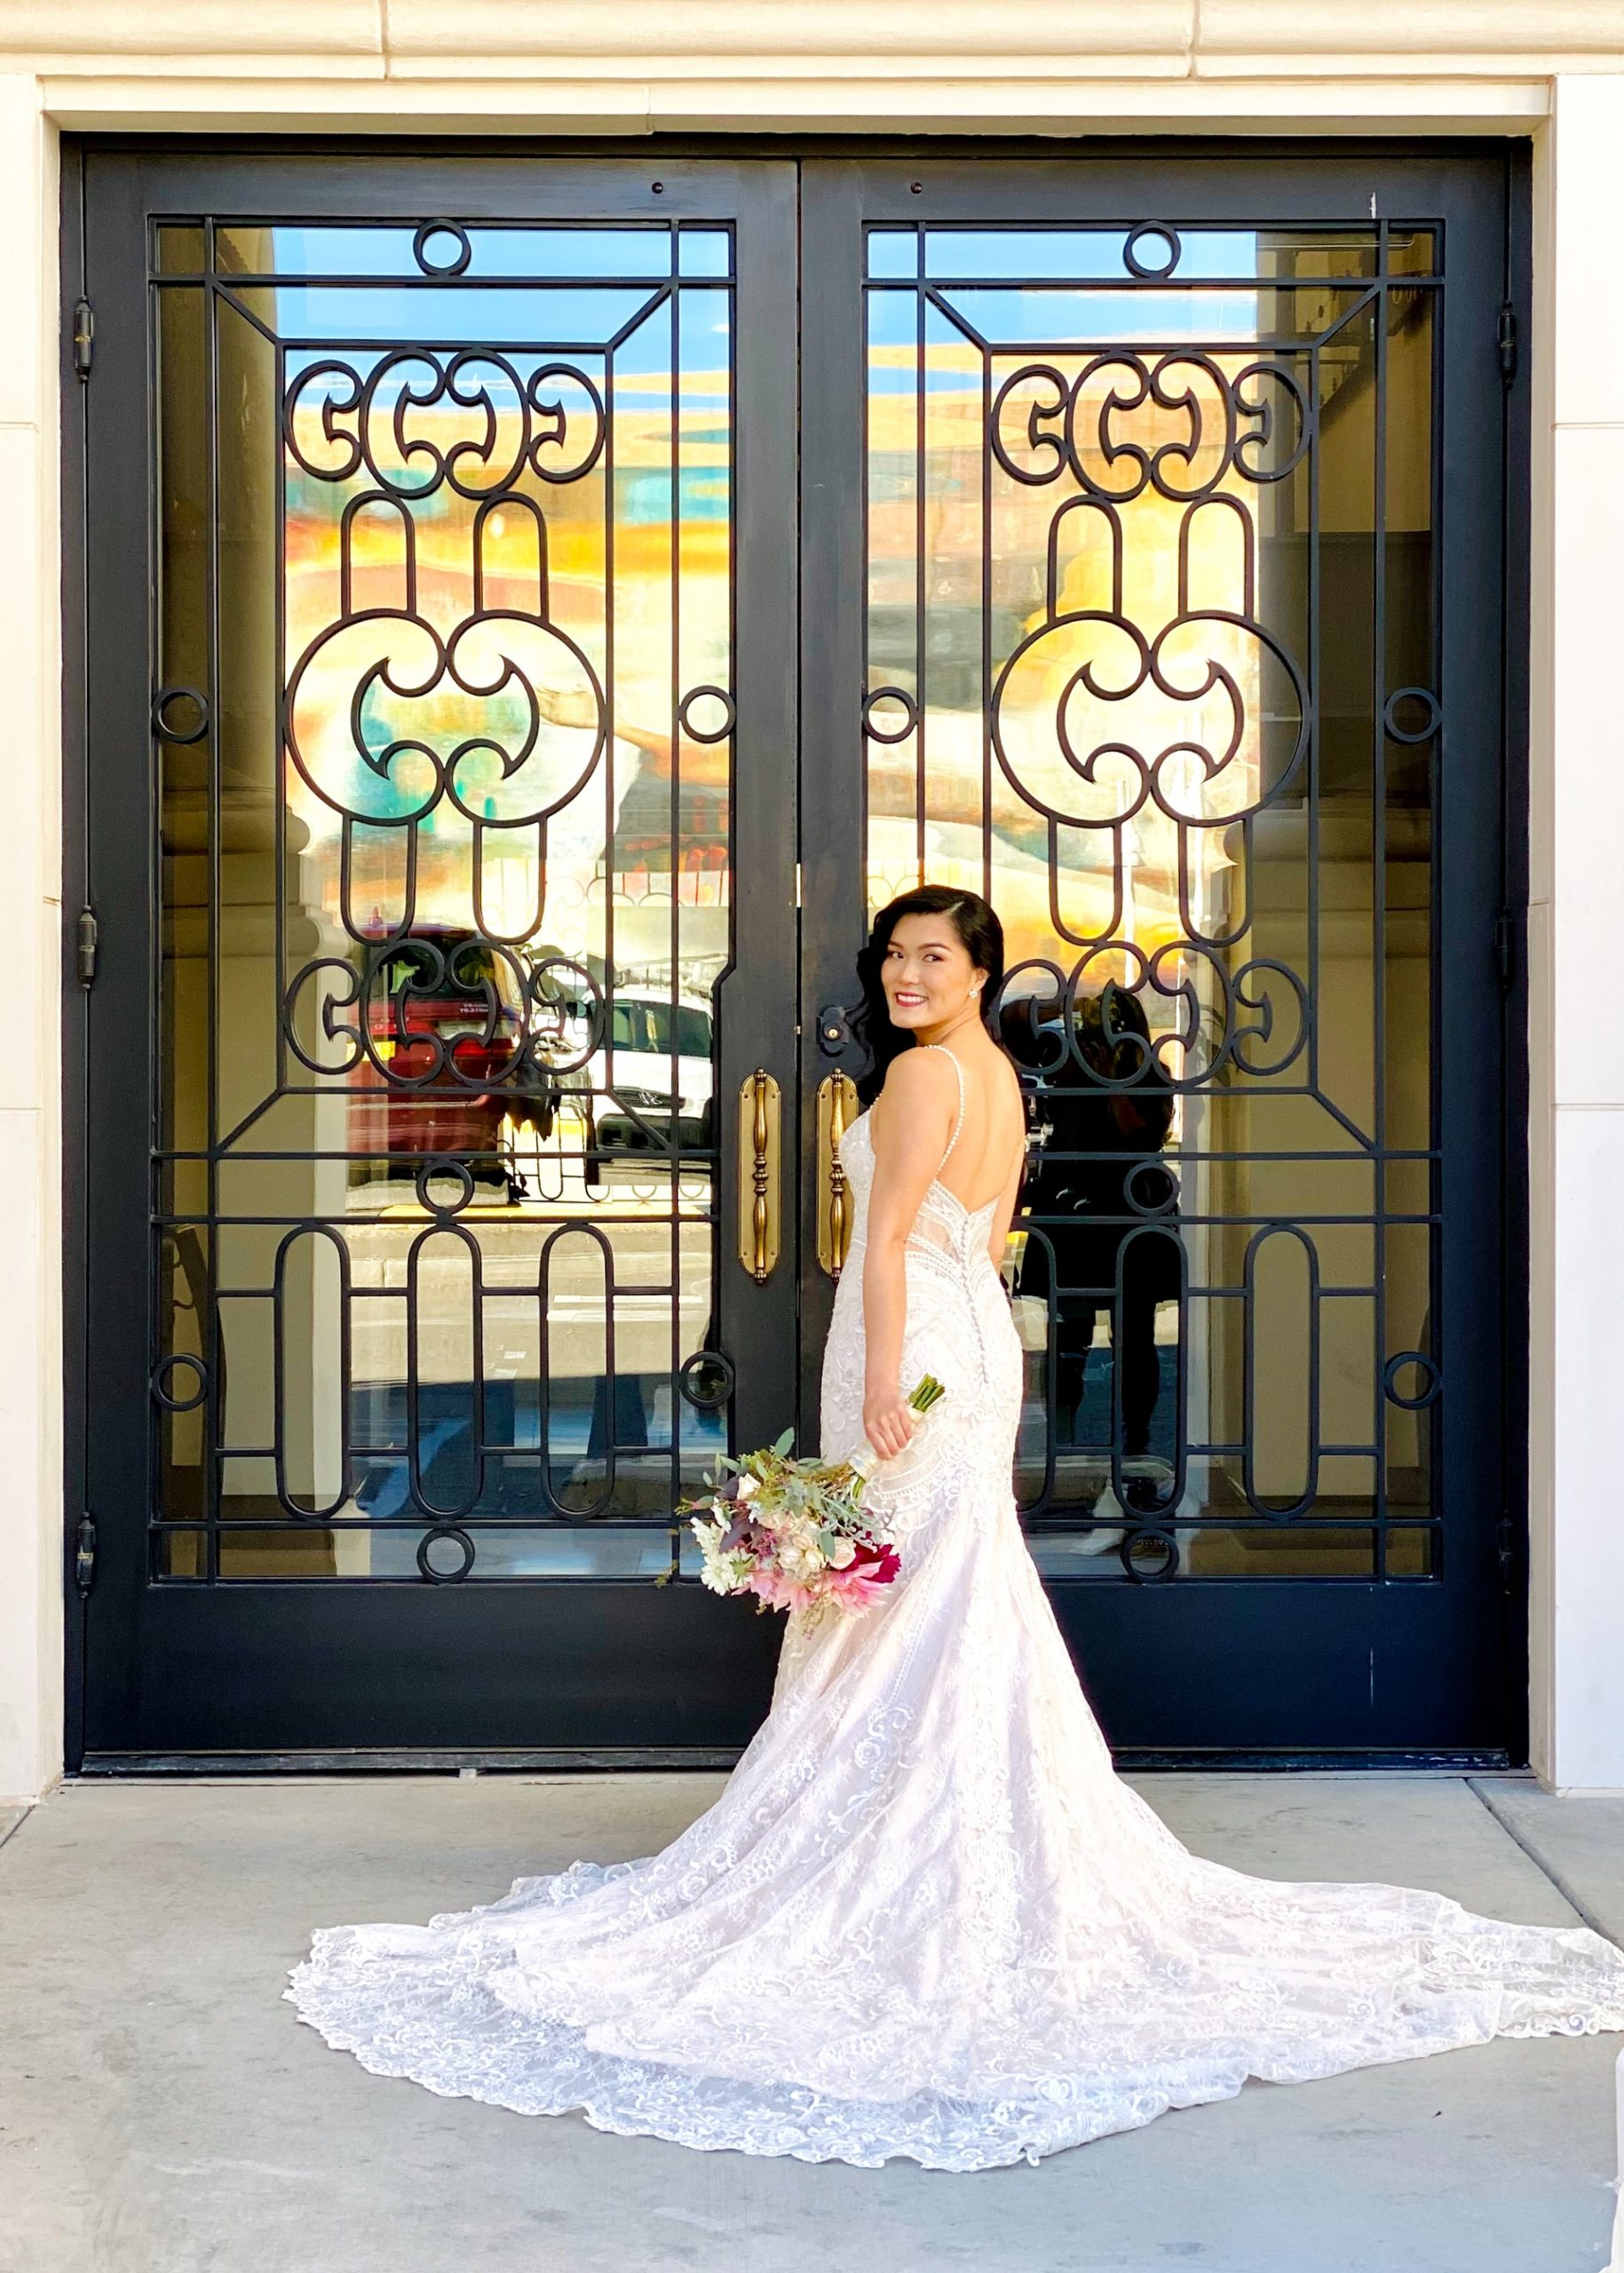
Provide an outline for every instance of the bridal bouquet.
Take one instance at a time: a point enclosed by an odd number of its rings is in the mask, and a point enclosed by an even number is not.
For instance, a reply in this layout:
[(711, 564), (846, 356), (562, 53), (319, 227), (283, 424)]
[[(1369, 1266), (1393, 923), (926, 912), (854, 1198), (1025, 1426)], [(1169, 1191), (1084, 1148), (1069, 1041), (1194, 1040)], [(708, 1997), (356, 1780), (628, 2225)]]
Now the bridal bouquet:
[[(862, 1506), (863, 1489), (879, 1458), (867, 1446), (848, 1461), (828, 1463), (790, 1456), (791, 1432), (786, 1431), (774, 1445), (734, 1460), (723, 1455), (705, 1497), (679, 1504), (701, 1549), (701, 1582), (718, 1595), (755, 1594), (758, 1610), (860, 1610), (898, 1576), (900, 1558), (893, 1543), (877, 1536)], [(926, 1374), (906, 1401), (923, 1418), (946, 1393), (939, 1382)]]

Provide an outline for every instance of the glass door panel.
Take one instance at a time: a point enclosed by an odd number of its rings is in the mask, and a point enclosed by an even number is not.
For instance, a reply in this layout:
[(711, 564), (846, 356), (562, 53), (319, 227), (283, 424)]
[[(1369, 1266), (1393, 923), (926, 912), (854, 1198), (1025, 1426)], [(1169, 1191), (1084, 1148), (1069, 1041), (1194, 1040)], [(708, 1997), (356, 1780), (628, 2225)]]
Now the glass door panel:
[[(1471, 1058), (1495, 911), (1499, 704), (1450, 641), (1439, 509), (1493, 527), (1502, 406), (1489, 396), (1451, 463), (1442, 406), (1488, 392), (1454, 336), (1492, 317), (1495, 185), (1417, 170), (1340, 210), (1337, 170), (1226, 162), (1204, 173), (1126, 160), (1114, 165), (834, 169), (808, 188), (808, 297), (860, 327), (860, 353), (814, 345), (822, 434), (860, 503), (860, 555), (821, 586), (855, 691), (808, 774), (855, 782), (854, 821), (826, 811), (862, 897), (828, 876), (806, 1000), (828, 1061), (841, 1057), (840, 970), (876, 908), (925, 880), (984, 893), (1002, 914), (1009, 954), (1000, 1026), (1028, 1095), (1031, 1158), (1005, 1270), (1027, 1363), (1015, 1489), (1032, 1545), (1122, 1744), (1288, 1743), (1317, 1723), (1375, 1746), (1398, 1739), (1410, 1703), (1386, 1715), (1369, 1649), (1412, 1588), (1493, 1692), (1494, 1612), (1480, 1617), (1496, 1563), (1471, 1425), (1442, 1472), (1443, 1429), (1496, 1394), (1493, 1317), (1447, 1303), (1474, 1231), (1444, 1223), (1445, 1191), (1493, 1193), (1498, 1057)], [(1278, 1683), (1311, 1632), (1337, 1628), (1338, 1671), (1288, 1708)], [(1456, 1028), (1438, 1023), (1451, 985), (1481, 998)], [(1476, 848), (1451, 872), (1445, 829)]]
[(1437, 739), (1431, 392), (1436, 291), (1425, 229), (874, 230), (867, 238), (867, 888), (870, 910), (927, 877), (986, 893), (1002, 913), (1010, 957), (1003, 1031), (1029, 1081), (1035, 1152), (1010, 1266), (1031, 1364), (1018, 1484), (1042, 1566), (1076, 1576), (1384, 1575), (1390, 1519), (1404, 1518), (1404, 1573), (1432, 1569), (1425, 1418), (1438, 1383), (1428, 1343), (1436, 1254), (1429, 1037), (1432, 760)]
[[(787, 1086), (793, 1065), (793, 940), (761, 918), (791, 890), (789, 844), (762, 827), (762, 772), (792, 734), (792, 575), (753, 562), (760, 529), (794, 495), (757, 444), (761, 496), (742, 495), (745, 432), (788, 415), (794, 369), (764, 278), (784, 252), (785, 171), (678, 169), (654, 184), (630, 168), (414, 170), (410, 217), (387, 210), (402, 185), (378, 177), (355, 212), (313, 165), (261, 220), (227, 166), (211, 182), (178, 163), (148, 238), (154, 592), (149, 624), (154, 807), (151, 1493), (119, 1532), (147, 1609), (250, 1635), (262, 1672), (297, 1625), (341, 1632), (400, 1729), (413, 1718), (392, 1627), (400, 1588), (490, 1601), (440, 1614), (453, 1630), (554, 1645), (601, 1604), (669, 1659), (634, 1741), (654, 1748), (740, 1740), (771, 1655), (727, 1618), (693, 1622), (677, 1505), (738, 1430), (781, 1427), (792, 1366), (793, 1271), (748, 1269), (728, 1229), (740, 1083), (758, 1065)], [(446, 1717), (471, 1745), (590, 1737), (593, 1707), (533, 1707), (463, 1665)], [(325, 1706), (309, 1664), (308, 1740), (358, 1742), (352, 1677)], [(741, 309), (755, 308), (766, 345), (739, 353)], [(279, 1718), (247, 1692), (235, 1700), (250, 1731)]]
[[(669, 1572), (674, 1503), (725, 1439), (722, 1409), (688, 1395), (688, 1362), (716, 1344), (716, 1001), (731, 941), (733, 281), (731, 231), (638, 227), (232, 227), (206, 220), (196, 231), (213, 273), (194, 286), (166, 270), (160, 304), (161, 677), (178, 687), (207, 610), (211, 528), (220, 573), (216, 735), (194, 733), (199, 701), (174, 694), (158, 713), (166, 861), (162, 1081), (174, 1128), (163, 1173), (208, 1205), (162, 1220), (175, 1257), (211, 1255), (212, 1303), (171, 1303), (176, 1358), (218, 1393), (171, 1419), (159, 1553), (165, 1575), (367, 1577)], [(210, 320), (218, 421), (211, 511), (186, 478), (207, 434)]]

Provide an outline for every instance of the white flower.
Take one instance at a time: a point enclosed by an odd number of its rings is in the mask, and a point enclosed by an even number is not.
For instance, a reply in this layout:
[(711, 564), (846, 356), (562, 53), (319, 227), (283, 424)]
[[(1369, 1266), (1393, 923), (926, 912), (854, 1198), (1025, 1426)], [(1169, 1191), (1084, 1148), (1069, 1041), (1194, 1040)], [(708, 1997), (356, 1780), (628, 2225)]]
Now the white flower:
[(720, 1551), (721, 1542), (730, 1526), (726, 1520), (709, 1522), (697, 1516), (691, 1519), (690, 1526), (701, 1552), (701, 1582), (709, 1589), (723, 1596), (734, 1592), (749, 1570), (749, 1556), (734, 1552), (725, 1554)]
[(830, 1566), (837, 1570), (845, 1568), (855, 1559), (856, 1550), (854, 1542), (849, 1538), (843, 1536), (834, 1541), (828, 1552), (828, 1559)]
[(741, 1501), (748, 1501), (757, 1495), (760, 1488), (758, 1479), (748, 1473), (742, 1473), (737, 1477), (735, 1498)]

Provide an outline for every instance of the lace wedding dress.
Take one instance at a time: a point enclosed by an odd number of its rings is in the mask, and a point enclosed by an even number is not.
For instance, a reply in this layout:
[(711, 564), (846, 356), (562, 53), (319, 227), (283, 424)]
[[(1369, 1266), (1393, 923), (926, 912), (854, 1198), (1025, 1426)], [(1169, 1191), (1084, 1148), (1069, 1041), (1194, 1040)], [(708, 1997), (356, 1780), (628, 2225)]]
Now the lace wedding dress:
[[(772, 1711), (715, 1806), (657, 1857), (518, 1881), (502, 1901), (417, 1926), (372, 1923), (321, 1931), (288, 1992), (305, 2019), (372, 2071), (528, 2113), (582, 2110), (598, 2128), (717, 2149), (875, 2166), (896, 2155), (949, 2171), (1011, 2165), (1238, 2092), (1248, 2078), (1295, 2081), (1509, 2036), (1624, 2028), (1624, 1953), (1590, 1930), (1525, 1928), (1476, 1917), (1443, 1896), (1376, 1884), (1287, 1883), (1254, 1878), (1192, 1856), (1114, 1771), (1023, 1541), (1010, 1489), (1022, 1355), (987, 1246), (993, 1206), (973, 1215), (937, 1182), (908, 1240), (905, 1384), (932, 1372), (949, 1396), (869, 1491), (902, 1551), (902, 1576), (872, 1610), (812, 1627), (790, 1618)], [(855, 1208), (853, 1247), (838, 1290), (823, 1376), (823, 1452), (844, 1455), (861, 1442), (863, 1229), (874, 1156), (862, 1119), (842, 1146)]]

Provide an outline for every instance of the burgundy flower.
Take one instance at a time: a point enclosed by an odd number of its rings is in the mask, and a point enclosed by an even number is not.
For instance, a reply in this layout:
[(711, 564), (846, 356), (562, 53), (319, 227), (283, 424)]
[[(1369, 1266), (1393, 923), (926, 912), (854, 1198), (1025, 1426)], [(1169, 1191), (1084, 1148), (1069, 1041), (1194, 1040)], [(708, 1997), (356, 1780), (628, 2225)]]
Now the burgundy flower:
[(889, 1542), (876, 1542), (867, 1538), (853, 1541), (855, 1551), (852, 1562), (847, 1568), (870, 1583), (882, 1584), (892, 1582), (899, 1572), (900, 1558), (895, 1547)]

